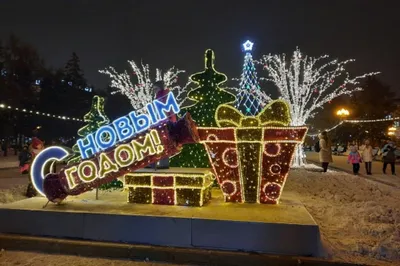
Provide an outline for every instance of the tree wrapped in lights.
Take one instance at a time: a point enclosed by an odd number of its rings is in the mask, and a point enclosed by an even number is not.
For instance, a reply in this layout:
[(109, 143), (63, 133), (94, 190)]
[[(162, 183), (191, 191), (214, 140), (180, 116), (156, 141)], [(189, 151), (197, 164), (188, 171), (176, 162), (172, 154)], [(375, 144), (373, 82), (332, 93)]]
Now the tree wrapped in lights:
[(186, 99), (186, 93), (189, 82), (182, 88), (178, 83), (178, 76), (186, 71), (180, 70), (174, 67), (169, 68), (164, 74), (160, 69), (156, 69), (155, 79), (152, 79), (150, 72), (150, 68), (148, 64), (137, 65), (134, 61), (128, 60), (133, 72), (131, 76), (127, 71), (120, 73), (116, 71), (114, 67), (110, 66), (103, 70), (99, 70), (100, 73), (108, 75), (111, 79), (111, 87), (116, 89), (111, 93), (113, 94), (120, 93), (124, 95), (129, 99), (133, 109), (140, 113), (145, 112), (146, 110), (145, 105), (155, 99), (155, 94), (152, 88), (154, 81), (163, 80), (166, 87), (173, 92), (178, 103), (183, 103)]
[[(235, 100), (235, 96), (229, 92), (219, 87), (227, 80), (227, 76), (215, 70), (214, 65), (215, 58), (213, 50), (209, 49), (205, 53), (205, 70), (199, 73), (194, 74), (190, 76), (190, 80), (199, 86), (188, 93), (188, 98), (196, 103), (183, 109), (184, 112), (189, 112), (196, 123), (198, 127), (216, 127), (215, 113), (219, 105), (225, 103), (233, 103)], [(209, 167), (208, 157), (203, 144), (189, 144), (184, 146), (180, 154), (173, 157), (170, 162), (171, 166), (188, 167)]]
[(262, 105), (266, 105), (260, 100), (260, 94), (261, 90), (258, 82), (257, 73), (254, 65), (253, 58), (251, 53), (253, 46), (253, 42), (247, 41), (243, 44), (243, 48), (245, 52), (245, 56), (244, 61), (243, 68), (240, 80), (240, 88), (234, 90), (238, 91), (236, 98), (235, 107), (242, 112), (246, 116), (252, 115), (253, 116), (258, 114), (262, 110)]
[[(285, 55), (264, 55), (260, 61), (268, 75), (264, 80), (269, 81), (276, 85), (282, 98), (289, 103), (293, 126), (298, 126), (305, 125), (308, 119), (314, 116), (319, 108), (323, 108), (323, 105), (342, 95), (350, 95), (355, 92), (363, 90), (358, 85), (363, 78), (377, 74), (377, 73), (369, 73), (354, 77), (350, 77), (350, 74), (345, 70), (346, 65), (356, 60), (351, 59), (343, 61), (339, 61), (336, 59), (324, 63), (329, 56), (327, 54), (317, 58), (307, 56), (302, 54), (298, 48), (294, 52), (292, 57), (288, 63)], [(293, 165), (300, 166), (305, 163), (305, 155), (300, 144), (297, 149)]]

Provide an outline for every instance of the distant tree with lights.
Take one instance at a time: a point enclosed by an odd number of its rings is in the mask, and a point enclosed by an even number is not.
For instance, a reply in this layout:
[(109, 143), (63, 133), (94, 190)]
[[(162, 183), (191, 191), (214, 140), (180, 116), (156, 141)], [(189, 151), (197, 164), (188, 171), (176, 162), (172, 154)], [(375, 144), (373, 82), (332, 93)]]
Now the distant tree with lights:
[(137, 65), (133, 60), (127, 60), (132, 69), (132, 74), (130, 74), (126, 71), (119, 73), (111, 66), (103, 70), (99, 70), (100, 73), (108, 75), (111, 79), (111, 83), (110, 87), (115, 89), (110, 94), (115, 94), (119, 93), (126, 96), (129, 100), (134, 110), (135, 110), (139, 113), (146, 112), (146, 104), (154, 100), (155, 94), (152, 87), (154, 82), (160, 80), (164, 81), (166, 88), (173, 92), (175, 97), (180, 104), (184, 102), (186, 99), (185, 95), (190, 82), (186, 83), (186, 85), (182, 87), (177, 83), (179, 75), (186, 72), (184, 70), (180, 70), (173, 67), (170, 68), (164, 73), (159, 69), (157, 67), (155, 76), (151, 78), (150, 71), (150, 66), (146, 64)]
[[(280, 97), (289, 103), (292, 119), (292, 126), (298, 126), (305, 125), (309, 118), (313, 117), (323, 105), (342, 95), (350, 95), (363, 89), (358, 86), (362, 78), (377, 74), (377, 72), (351, 77), (345, 68), (347, 64), (355, 61), (353, 59), (342, 61), (336, 59), (323, 63), (330, 56), (326, 55), (316, 58), (303, 55), (298, 48), (294, 52), (292, 58), (288, 62), (285, 54), (281, 55), (264, 55), (260, 61), (268, 75), (264, 80), (269, 81), (276, 85), (280, 94)], [(302, 145), (298, 145), (293, 165), (298, 166), (304, 165), (305, 161), (305, 156)]]
[(253, 48), (253, 43), (247, 40), (243, 45), (243, 49), (245, 53), (243, 68), (240, 80), (239, 88), (234, 90), (238, 91), (236, 98), (235, 107), (242, 112), (245, 116), (252, 116), (256, 115), (261, 111), (264, 104), (261, 97), (260, 100), (260, 86), (258, 82), (257, 74), (253, 59), (251, 52)]
[[(194, 74), (190, 76), (190, 80), (199, 86), (188, 93), (188, 98), (194, 102), (194, 104), (183, 109), (184, 112), (189, 112), (196, 123), (198, 127), (217, 127), (217, 124), (215, 120), (215, 113), (218, 106), (224, 103), (233, 103), (235, 100), (235, 96), (224, 89), (220, 88), (220, 85), (224, 83), (227, 79), (226, 75), (223, 74), (216, 71), (214, 67), (215, 56), (213, 50), (209, 49), (205, 51), (205, 70), (199, 73)], [(184, 146), (181, 153), (171, 158), (171, 166), (188, 167), (209, 167), (208, 156), (203, 145), (204, 144), (190, 144)]]

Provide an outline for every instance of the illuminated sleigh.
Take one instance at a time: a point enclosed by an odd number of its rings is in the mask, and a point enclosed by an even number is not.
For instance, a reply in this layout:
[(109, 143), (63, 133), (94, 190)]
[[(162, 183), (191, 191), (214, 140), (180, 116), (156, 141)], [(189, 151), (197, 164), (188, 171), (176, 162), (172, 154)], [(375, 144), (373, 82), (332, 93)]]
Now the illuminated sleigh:
[(265, 203), (278, 204), (288, 174), (296, 146), (303, 142), (307, 131), (307, 127), (288, 127), (290, 120), (288, 105), (284, 102), (279, 100), (271, 103), (256, 117), (246, 117), (233, 107), (226, 105), (219, 106), (216, 112), (216, 120), (219, 128), (198, 128), (200, 140), (206, 147), (211, 165), (221, 189), (227, 202)]

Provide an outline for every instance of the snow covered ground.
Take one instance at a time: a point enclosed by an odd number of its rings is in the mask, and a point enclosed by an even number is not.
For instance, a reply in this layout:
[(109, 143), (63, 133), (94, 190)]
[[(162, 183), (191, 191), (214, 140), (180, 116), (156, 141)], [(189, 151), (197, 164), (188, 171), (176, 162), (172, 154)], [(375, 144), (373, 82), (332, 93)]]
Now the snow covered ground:
[(26, 198), (24, 194), (26, 193), (27, 186), (25, 185), (17, 185), (12, 187), (8, 189), (0, 189), (0, 204), (3, 203), (8, 203), (24, 199)]
[(179, 266), (175, 264), (158, 263), (148, 262), (133, 261), (121, 260), (115, 260), (96, 258), (88, 258), (76, 256), (58, 255), (52, 255), (39, 253), (27, 252), (4, 251), (0, 251), (0, 266), (8, 266), (12, 265), (27, 266), (71, 266), (135, 266)]
[(296, 169), (291, 171), (283, 193), (288, 190), (296, 192), (303, 203), (319, 225), (322, 237), (330, 258), (347, 262), (386, 265), (400, 264), (400, 189), (341, 172), (331, 171), (322, 174), (319, 169), (313, 166), (309, 166), (304, 169)]
[[(309, 164), (305, 169), (293, 169), (290, 174), (283, 193), (288, 190), (295, 192), (319, 225), (324, 243), (328, 251), (328, 257), (335, 260), (357, 263), (363, 263), (377, 265), (400, 265), (400, 189), (360, 177), (341, 172), (333, 171), (326, 173), (321, 173), (318, 167)], [(10, 202), (24, 198), (25, 186), (18, 186), (14, 188), (0, 191), (0, 203)], [(49, 257), (51, 263), (48, 265), (63, 265), (68, 259), (62, 258), (64, 256), (55, 256), (61, 257), (58, 263), (58, 258)], [(6, 252), (0, 258), (0, 265), (11, 265), (15, 263), (1, 264), (4, 258), (11, 259)], [(103, 265), (102, 262), (92, 264), (84, 262), (71, 265)], [(44, 264), (23, 262), (18, 265), (46, 265)], [(39, 262), (44, 260), (37, 257)], [(29, 262), (29, 255), (25, 258)], [(19, 260), (20, 255), (14, 259)], [(117, 264), (121, 265), (131, 265), (129, 264)], [(86, 259), (90, 261), (96, 259)], [(114, 265), (108, 262), (109, 265)]]

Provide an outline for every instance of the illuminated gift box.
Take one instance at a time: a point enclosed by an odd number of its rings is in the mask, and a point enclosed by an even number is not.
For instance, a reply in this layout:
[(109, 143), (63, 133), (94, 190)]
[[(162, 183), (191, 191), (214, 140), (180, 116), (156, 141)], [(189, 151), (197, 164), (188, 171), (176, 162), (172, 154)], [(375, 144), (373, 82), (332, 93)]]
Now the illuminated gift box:
[(290, 120), (289, 108), (285, 102), (278, 100), (266, 106), (259, 115), (251, 117), (245, 117), (234, 107), (226, 105), (219, 106), (216, 112), (216, 120), (219, 128), (198, 128), (200, 139), (205, 145), (212, 167), (225, 198), (227, 202), (269, 203), (278, 204), (290, 167), (296, 146), (303, 141), (307, 131), (307, 127), (288, 127)]
[(211, 197), (211, 187), (213, 183), (213, 173), (208, 169), (193, 169), (172, 168), (163, 170), (142, 169), (124, 176), (124, 186), (128, 191), (128, 202), (133, 203), (152, 204), (171, 205), (194, 206), (203, 206)]

